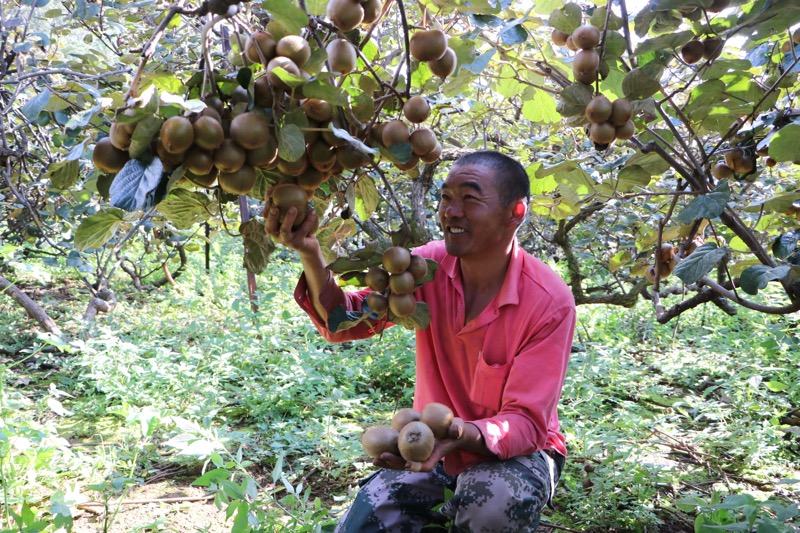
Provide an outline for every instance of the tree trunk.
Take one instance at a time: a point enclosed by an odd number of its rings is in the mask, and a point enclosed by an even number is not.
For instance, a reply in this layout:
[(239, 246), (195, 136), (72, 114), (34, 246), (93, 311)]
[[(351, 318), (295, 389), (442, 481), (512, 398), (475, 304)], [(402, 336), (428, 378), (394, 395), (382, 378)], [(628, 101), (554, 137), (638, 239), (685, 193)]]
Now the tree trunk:
[(39, 323), (46, 331), (60, 336), (62, 333), (60, 329), (57, 325), (38, 304), (12, 283), (0, 274), (0, 292), (8, 294), (13, 299), (24, 308), (28, 315)]

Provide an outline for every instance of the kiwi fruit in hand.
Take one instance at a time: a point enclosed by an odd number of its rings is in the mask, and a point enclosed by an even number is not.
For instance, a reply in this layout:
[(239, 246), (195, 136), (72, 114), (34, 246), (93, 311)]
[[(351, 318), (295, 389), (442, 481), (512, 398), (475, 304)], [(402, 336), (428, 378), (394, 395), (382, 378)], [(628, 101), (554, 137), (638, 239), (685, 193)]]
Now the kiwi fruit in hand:
[(421, 412), (420, 421), (429, 427), (436, 439), (443, 439), (449, 437), (449, 429), (454, 417), (453, 413), (449, 407), (440, 403), (432, 402), (425, 406)]
[(396, 412), (391, 421), (391, 427), (399, 432), (406, 425), (412, 422), (419, 421), (421, 416), (419, 412), (412, 408), (402, 408)]
[(399, 454), (398, 443), (398, 432), (394, 429), (382, 426), (377, 426), (367, 429), (361, 438), (361, 443), (363, 448), (368, 455), (374, 458), (379, 458), (382, 453), (387, 452), (395, 454)]
[(433, 450), (435, 443), (435, 438), (431, 428), (421, 421), (415, 421), (407, 424), (399, 431), (398, 444), (400, 454), (406, 461), (419, 462), (423, 462), (429, 458)]

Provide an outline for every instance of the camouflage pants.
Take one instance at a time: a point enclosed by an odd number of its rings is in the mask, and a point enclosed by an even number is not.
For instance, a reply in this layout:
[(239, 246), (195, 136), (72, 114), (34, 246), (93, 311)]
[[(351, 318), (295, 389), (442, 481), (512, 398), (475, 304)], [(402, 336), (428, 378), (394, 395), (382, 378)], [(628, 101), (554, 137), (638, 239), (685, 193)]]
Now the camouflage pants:
[[(426, 529), (446, 529), (448, 523), (452, 525), (450, 532), (500, 532), (519, 533), (536, 531), (541, 511), (552, 496), (563, 464), (563, 458), (558, 456), (557, 461), (542, 452), (531, 455), (504, 460), (493, 460), (481, 462), (457, 476), (448, 475), (440, 463), (433, 472), (421, 473), (383, 469), (378, 471), (364, 481), (353, 504), (337, 525), (336, 532), (349, 533), (416, 533)], [(451, 491), (452, 497), (445, 503), (445, 491)]]

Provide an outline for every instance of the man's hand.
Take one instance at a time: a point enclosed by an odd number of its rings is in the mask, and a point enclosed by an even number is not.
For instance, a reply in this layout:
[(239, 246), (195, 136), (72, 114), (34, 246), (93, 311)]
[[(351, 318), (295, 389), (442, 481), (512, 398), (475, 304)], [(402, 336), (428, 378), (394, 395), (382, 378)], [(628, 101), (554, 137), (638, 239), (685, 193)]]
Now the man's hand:
[(273, 205), (268, 194), (267, 201), (263, 214), (265, 221), (265, 232), (272, 237), (275, 242), (293, 249), (298, 252), (301, 256), (306, 255), (317, 254), (319, 250), (319, 243), (314, 234), (319, 224), (315, 209), (310, 209), (303, 223), (293, 231), (292, 226), (298, 214), (296, 208), (292, 207), (288, 210), (282, 223), (279, 222), (279, 209)]
[(433, 450), (429, 458), (423, 462), (406, 461), (401, 456), (386, 452), (382, 453), (381, 456), (373, 461), (374, 465), (379, 467), (397, 470), (408, 470), (416, 472), (428, 472), (432, 471), (443, 457), (450, 452), (463, 446), (462, 438), (465, 432), (464, 429), (465, 422), (460, 418), (455, 417), (452, 422), (449, 429), (450, 433), (448, 438), (436, 440)]

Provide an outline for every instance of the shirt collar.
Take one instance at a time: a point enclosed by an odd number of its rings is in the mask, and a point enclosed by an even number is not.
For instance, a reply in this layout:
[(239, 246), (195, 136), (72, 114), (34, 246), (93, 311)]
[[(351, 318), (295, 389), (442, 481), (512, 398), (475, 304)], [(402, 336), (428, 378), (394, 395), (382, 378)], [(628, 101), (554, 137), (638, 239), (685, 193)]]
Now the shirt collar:
[[(498, 294), (497, 299), (498, 307), (508, 304), (515, 305), (519, 305), (519, 283), (524, 261), (524, 252), (519, 245), (516, 236), (512, 243), (511, 258), (506, 276), (503, 284)], [(440, 268), (447, 274), (450, 279), (455, 279), (460, 276), (460, 268), (458, 258), (447, 253), (440, 264)]]

